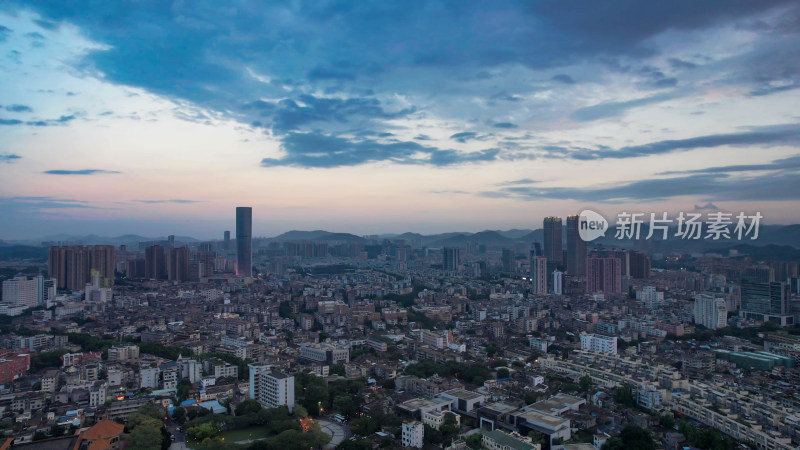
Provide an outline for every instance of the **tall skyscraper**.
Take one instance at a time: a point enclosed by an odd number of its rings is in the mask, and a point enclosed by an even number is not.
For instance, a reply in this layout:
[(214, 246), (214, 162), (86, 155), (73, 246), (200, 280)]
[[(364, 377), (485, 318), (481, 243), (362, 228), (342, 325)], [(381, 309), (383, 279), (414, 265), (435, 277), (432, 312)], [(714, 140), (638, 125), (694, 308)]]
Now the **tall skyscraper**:
[(145, 278), (159, 280), (163, 280), (167, 279), (166, 258), (164, 247), (160, 245), (152, 245), (154, 246), (147, 247), (145, 251)]
[(460, 248), (452, 247), (444, 247), (442, 251), (443, 251), (443, 270), (448, 271), (456, 271), (460, 263)]
[(237, 250), (236, 271), (237, 276), (252, 277), (252, 207), (236, 207), (236, 246)]
[(504, 248), (502, 250), (502, 263), (503, 271), (507, 273), (511, 273), (515, 272), (516, 266), (516, 254), (514, 249)]
[(231, 238), (231, 233), (229, 230), (224, 231), (223, 249), (228, 252), (231, 248), (231, 241), (230, 236)]
[(179, 248), (173, 248), (168, 250), (167, 267), (168, 280), (171, 281), (185, 282), (189, 280), (189, 269), (190, 253), (189, 248), (184, 246)]
[(651, 266), (649, 256), (643, 251), (630, 251), (628, 254), (628, 258), (629, 274), (631, 278), (638, 279), (645, 279), (650, 277), (650, 270)]
[(545, 257), (533, 255), (530, 262), (531, 272), (530, 274), (532, 282), (532, 289), (533, 293), (543, 295), (548, 293), (547, 259)]
[(33, 307), (44, 305), (49, 298), (55, 297), (55, 280), (51, 279), (46, 279), (42, 276), (38, 276), (30, 279), (25, 276), (19, 276), (12, 279), (6, 280), (2, 282), (3, 303), (14, 306)]
[(563, 262), (562, 257), (562, 221), (560, 217), (549, 216), (544, 219), (543, 227), (544, 239), (544, 255), (550, 262), (554, 262), (560, 264)]
[(67, 246), (49, 248), (48, 271), (49, 276), (56, 279), (57, 288), (72, 290), (82, 290), (87, 282), (91, 281), (91, 270), (96, 270), (103, 279), (104, 284), (113, 284), (115, 272), (116, 249), (110, 245), (82, 246), (71, 247)]
[(567, 216), (566, 228), (567, 236), (567, 259), (566, 263), (567, 273), (572, 276), (584, 276), (586, 272), (587, 243), (580, 236), (578, 227), (579, 219), (577, 215)]
[(766, 322), (772, 322), (780, 326), (793, 325), (794, 321), (793, 316), (789, 310), (789, 291), (787, 283), (781, 282), (754, 282), (746, 278), (741, 281), (741, 306), (740, 315), (747, 319)]
[(723, 298), (717, 298), (713, 296), (705, 294), (700, 294), (695, 297), (694, 310), (694, 322), (712, 330), (723, 328), (727, 326), (727, 313), (726, 300)]
[(602, 292), (607, 295), (618, 294), (622, 292), (622, 261), (614, 257), (601, 257), (596, 253), (591, 253), (587, 259), (587, 264), (586, 287), (587, 293), (593, 293)]

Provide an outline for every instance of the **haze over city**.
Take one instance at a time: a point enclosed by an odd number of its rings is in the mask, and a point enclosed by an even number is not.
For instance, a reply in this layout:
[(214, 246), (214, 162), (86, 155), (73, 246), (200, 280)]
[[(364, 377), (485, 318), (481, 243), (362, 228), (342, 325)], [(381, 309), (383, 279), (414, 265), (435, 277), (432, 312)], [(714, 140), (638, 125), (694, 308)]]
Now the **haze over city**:
[(800, 67), (796, 1), (531, 3), (437, 2), (392, 3), (332, 2), (219, 3), (9, 2), (0, 7), (0, 215), (0, 239), (31, 239), (60, 233), (164, 236), (177, 233), (208, 239), (231, 227), (231, 212), (236, 205), (254, 206), (254, 235), (271, 237), (292, 229), (324, 229), (364, 234), (535, 228), (546, 215), (570, 215), (590, 206), (611, 216), (621, 211), (761, 211), (766, 224), (800, 223), (798, 162)]

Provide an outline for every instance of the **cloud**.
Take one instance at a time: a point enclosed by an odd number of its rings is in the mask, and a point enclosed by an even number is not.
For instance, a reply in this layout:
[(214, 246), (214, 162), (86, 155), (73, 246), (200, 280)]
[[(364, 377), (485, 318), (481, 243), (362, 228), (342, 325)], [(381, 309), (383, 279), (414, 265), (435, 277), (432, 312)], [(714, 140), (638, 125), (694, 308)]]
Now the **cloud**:
[(800, 141), (800, 124), (787, 124), (770, 126), (754, 127), (747, 131), (738, 133), (716, 134), (685, 139), (657, 141), (647, 144), (623, 147), (618, 149), (610, 149), (606, 148), (573, 150), (567, 154), (570, 158), (588, 160), (609, 158), (614, 159), (639, 157), (663, 154), (679, 151), (687, 151), (702, 148), (713, 148), (723, 146), (760, 146), (783, 145), (797, 145)]
[(95, 207), (82, 200), (68, 199), (46, 196), (20, 196), (18, 197), (0, 197), (0, 209), (10, 213), (30, 211), (34, 212), (43, 210), (54, 209), (95, 209)]
[(800, 155), (790, 157), (776, 160), (770, 163), (750, 164), (723, 166), (717, 166), (699, 169), (695, 169), (679, 171), (668, 171), (660, 173), (662, 175), (687, 174), (697, 174), (730, 173), (752, 171), (768, 171), (785, 170), (800, 169)]
[(260, 109), (268, 112), (267, 116), (272, 116), (272, 130), (276, 133), (282, 134), (301, 129), (311, 124), (324, 123), (344, 124), (354, 119), (358, 119), (370, 123), (376, 120), (389, 120), (404, 117), (414, 112), (414, 108), (405, 108), (393, 112), (385, 110), (380, 100), (373, 98), (323, 98), (311, 95), (303, 94), (294, 99), (284, 99), (274, 104), (262, 101), (252, 102), (250, 107)]
[(694, 211), (719, 210), (719, 207), (710, 202), (709, 202), (704, 205), (694, 205)]
[(9, 163), (21, 158), (21, 156), (14, 154), (0, 154), (0, 163)]
[(577, 109), (570, 116), (571, 119), (579, 122), (591, 121), (619, 116), (632, 109), (673, 99), (676, 95), (664, 94), (658, 94), (647, 97), (621, 102), (607, 102)]
[(521, 179), (496, 183), (495, 186), (510, 186), (521, 185), (532, 184), (539, 183), (537, 182), (539, 181), (528, 178), (525, 178)]
[[(34, 120), (24, 121), (17, 119), (6, 119), (0, 118), (0, 125), (25, 125), (38, 127), (57, 126), (64, 125), (78, 118), (78, 117), (84, 113), (75, 113), (67, 115), (63, 115), (56, 119)], [(4, 108), (9, 111), (20, 112), (31, 112), (33, 108), (23, 105), (12, 105)]]
[(12, 30), (7, 27), (0, 25), (0, 42), (4, 41), (7, 37), (9, 35), (12, 33)]
[(470, 162), (491, 161), (497, 158), (500, 149), (489, 149), (467, 153), (457, 152), (453, 150), (424, 146), (414, 141), (395, 141), (383, 142), (372, 139), (357, 140), (348, 138), (317, 133), (291, 133), (282, 140), (281, 147), (287, 154), (281, 158), (264, 158), (261, 163), (263, 167), (290, 166), (324, 168), (358, 165), (373, 162), (385, 161), (403, 164), (429, 164), (443, 166)]
[(693, 69), (698, 67), (698, 65), (692, 62), (673, 57), (668, 59), (669, 63), (673, 69)]
[(515, 124), (510, 122), (499, 122), (492, 125), (494, 126), (492, 127), (509, 129), (518, 128), (518, 125)]
[[(639, 180), (615, 184), (576, 188), (572, 187), (507, 187), (493, 193), (523, 200), (557, 199), (562, 200), (574, 200), (590, 202), (658, 201), (676, 197), (693, 197), (705, 199), (709, 202), (716, 201), (769, 201), (800, 200), (800, 190), (796, 189), (800, 182), (800, 173), (781, 173), (747, 177), (733, 177), (724, 174), (702, 175), (693, 175), (671, 178), (663, 178)], [(475, 195), (486, 196), (485, 191)]]
[(575, 83), (574, 79), (570, 76), (566, 74), (558, 74), (554, 76), (553, 75), (552, 79), (559, 82), (570, 85)]
[(179, 204), (185, 204), (202, 203), (202, 201), (182, 199), (165, 199), (163, 200), (131, 200), (134, 202), (150, 204), (162, 204), (166, 203)]
[(460, 132), (454, 134), (450, 136), (450, 139), (452, 139), (462, 143), (466, 143), (469, 140), (476, 139), (479, 135), (475, 132)]
[(105, 170), (99, 169), (91, 169), (71, 170), (67, 170), (55, 169), (42, 172), (46, 174), (57, 175), (86, 175), (109, 174), (118, 174), (122, 172), (116, 171)]
[(3, 108), (7, 111), (12, 112), (31, 112), (34, 110), (30, 107), (25, 105), (13, 104), (15, 105), (10, 105)]
[(357, 78), (356, 74), (340, 70), (335, 68), (323, 67), (314, 67), (308, 74), (308, 78), (311, 80), (346, 80), (351, 81)]

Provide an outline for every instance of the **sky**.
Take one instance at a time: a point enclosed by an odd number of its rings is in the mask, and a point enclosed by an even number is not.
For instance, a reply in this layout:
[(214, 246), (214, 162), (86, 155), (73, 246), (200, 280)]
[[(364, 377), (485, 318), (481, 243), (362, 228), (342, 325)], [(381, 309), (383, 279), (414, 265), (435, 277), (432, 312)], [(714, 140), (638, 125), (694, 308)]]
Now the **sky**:
[(800, 4), (795, 1), (479, 1), (83, 1), (12, 1), (0, 5), (0, 240), (26, 239), (59, 234), (115, 236), (130, 233), (152, 236), (173, 234), (215, 239), (234, 227), (235, 206), (253, 206), (255, 236), (273, 236), (290, 229), (344, 231), (359, 234), (462, 231), (541, 227), (543, 216), (574, 214), (588, 207), (612, 218), (620, 212), (761, 212), (765, 224), (800, 223)]

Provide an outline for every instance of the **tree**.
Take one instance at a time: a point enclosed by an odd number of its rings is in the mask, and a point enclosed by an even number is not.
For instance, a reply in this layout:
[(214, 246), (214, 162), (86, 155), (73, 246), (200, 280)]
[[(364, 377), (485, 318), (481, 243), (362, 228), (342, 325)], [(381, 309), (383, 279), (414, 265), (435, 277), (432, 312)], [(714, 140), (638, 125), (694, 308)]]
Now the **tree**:
[(39, 430), (35, 432), (33, 436), (33, 440), (36, 441), (42, 440), (47, 438), (47, 434), (44, 432), (40, 430)]
[(182, 402), (188, 399), (191, 390), (193, 386), (192, 382), (187, 378), (185, 378), (180, 380), (177, 386), (177, 392), (176, 394), (178, 402)]
[(510, 377), (510, 373), (508, 368), (502, 367), (497, 370), (497, 378), (498, 380), (502, 379), (506, 379)]
[(332, 364), (329, 369), (329, 373), (332, 375), (336, 375), (345, 376), (345, 366), (342, 364)]
[(187, 435), (196, 441), (201, 442), (209, 438), (213, 438), (217, 436), (221, 433), (221, 426), (215, 422), (207, 422), (200, 425), (186, 429)]
[(395, 389), (396, 384), (394, 379), (392, 379), (391, 378), (383, 381), (382, 386), (383, 388), (388, 389)]
[(175, 422), (181, 425), (183, 425), (186, 421), (187, 417), (186, 416), (186, 412), (185, 408), (179, 406), (179, 407), (174, 408), (172, 413), (172, 417)]
[(622, 429), (620, 436), (610, 439), (602, 446), (602, 450), (654, 450), (656, 447), (656, 443), (651, 434), (648, 430), (642, 428), (632, 424), (628, 424)]
[(580, 378), (579, 382), (579, 386), (581, 391), (587, 392), (592, 389), (593, 383), (591, 378), (589, 375), (585, 375)]
[(258, 413), (263, 407), (257, 400), (253, 399), (248, 399), (238, 405), (235, 409), (235, 416), (242, 416), (254, 414)]
[(470, 435), (466, 439), (466, 443), (469, 448), (477, 450), (482, 448), (482, 434), (478, 432)]
[(659, 418), (659, 424), (663, 427), (669, 429), (673, 429), (675, 425), (675, 421), (672, 415), (668, 413), (663, 415)]
[(631, 386), (620, 386), (615, 389), (614, 396), (614, 400), (618, 403), (624, 405), (634, 407), (636, 403), (632, 390)]
[(130, 435), (130, 445), (128, 448), (132, 450), (149, 450), (161, 448), (162, 444), (161, 425), (162, 424), (152, 421), (139, 425)]

